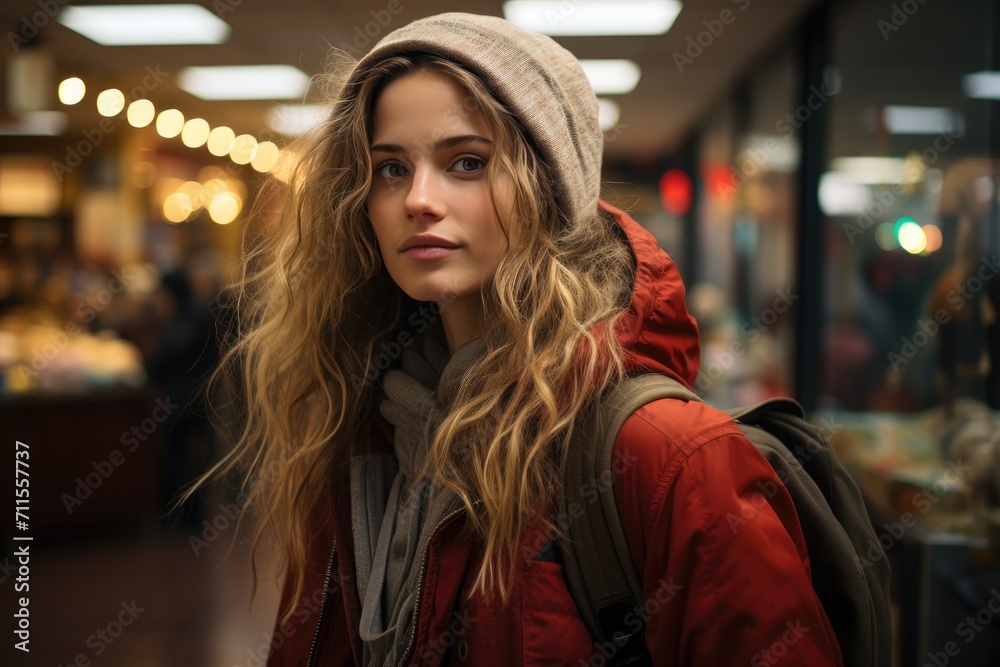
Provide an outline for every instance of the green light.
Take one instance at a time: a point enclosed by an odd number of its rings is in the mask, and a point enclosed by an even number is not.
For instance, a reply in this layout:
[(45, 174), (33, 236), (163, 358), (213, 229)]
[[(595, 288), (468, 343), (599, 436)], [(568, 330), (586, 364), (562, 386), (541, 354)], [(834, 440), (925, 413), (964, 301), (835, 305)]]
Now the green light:
[(891, 251), (899, 247), (896, 236), (893, 223), (886, 222), (880, 224), (876, 227), (875, 234), (876, 243), (882, 250)]

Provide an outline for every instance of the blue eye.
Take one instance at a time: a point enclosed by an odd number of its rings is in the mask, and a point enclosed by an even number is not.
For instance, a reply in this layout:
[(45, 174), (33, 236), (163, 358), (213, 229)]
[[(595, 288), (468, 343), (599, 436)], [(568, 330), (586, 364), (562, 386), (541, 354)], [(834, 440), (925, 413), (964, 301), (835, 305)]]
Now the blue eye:
[(466, 156), (458, 159), (454, 165), (459, 172), (468, 173), (473, 173), (485, 167), (486, 161), (477, 157)]
[(390, 179), (403, 177), (406, 173), (405, 167), (397, 162), (384, 162), (376, 167), (376, 174), (380, 177)]

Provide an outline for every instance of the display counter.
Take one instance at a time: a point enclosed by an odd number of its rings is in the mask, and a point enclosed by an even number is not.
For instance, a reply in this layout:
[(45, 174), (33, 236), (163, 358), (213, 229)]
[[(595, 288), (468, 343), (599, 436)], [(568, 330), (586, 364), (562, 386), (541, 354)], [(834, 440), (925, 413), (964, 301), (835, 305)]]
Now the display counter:
[(949, 420), (940, 409), (912, 415), (885, 412), (816, 414), (813, 421), (823, 427), (842, 461), (858, 482), (868, 504), (881, 549), (892, 565), (892, 590), (899, 609), (899, 662), (900, 667), (1000, 665), (1000, 550), (995, 527), (995, 511), (988, 510), (987, 498), (1000, 481), (995, 476), (990, 443), (1000, 443), (1000, 413), (991, 413), (979, 404), (963, 404)]

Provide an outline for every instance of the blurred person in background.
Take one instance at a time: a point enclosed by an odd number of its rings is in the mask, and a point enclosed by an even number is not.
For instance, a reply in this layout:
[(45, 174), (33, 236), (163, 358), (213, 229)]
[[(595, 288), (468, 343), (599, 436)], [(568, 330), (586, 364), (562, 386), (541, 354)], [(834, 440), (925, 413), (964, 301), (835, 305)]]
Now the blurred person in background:
[[(213, 313), (208, 302), (193, 293), (190, 279), (184, 270), (176, 269), (164, 274), (152, 297), (154, 321), (158, 323), (160, 333), (144, 365), (148, 377), (162, 394), (162, 398), (173, 409), (166, 423), (166, 459), (164, 463), (164, 481), (167, 501), (174, 498), (180, 489), (204, 470), (211, 456), (211, 442), (204, 400), (205, 383), (218, 364), (219, 356)], [(200, 503), (194, 503), (184, 514), (184, 525), (188, 528), (199, 526), (203, 509)]]

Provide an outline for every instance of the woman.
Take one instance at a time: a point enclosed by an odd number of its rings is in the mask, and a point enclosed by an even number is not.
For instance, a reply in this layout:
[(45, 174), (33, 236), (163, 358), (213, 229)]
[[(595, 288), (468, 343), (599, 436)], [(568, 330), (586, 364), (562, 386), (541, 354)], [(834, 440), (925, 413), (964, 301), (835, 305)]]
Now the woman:
[[(386, 36), (353, 70), (290, 187), (290, 198), (243, 288), (253, 316), (230, 360), (240, 362), (247, 399), (247, 430), (227, 465), (246, 464), (250, 500), (278, 539), (289, 565), (268, 665), (608, 664), (588, 634), (564, 582), (552, 513), (561, 490), (560, 466), (576, 416), (626, 373), (648, 368), (692, 385), (699, 357), (698, 329), (684, 307), (684, 289), (676, 268), (649, 233), (623, 213), (598, 201), (603, 142), (594, 95), (576, 59), (549, 38), (523, 32), (500, 18), (449, 13), (416, 21)], [(632, 415), (618, 436), (614, 452), (625, 468), (614, 484), (619, 511), (647, 599), (658, 602), (648, 621), (646, 643), (657, 665), (776, 664), (841, 665), (836, 639), (811, 586), (808, 556), (792, 502), (780, 484), (762, 507), (760, 490), (778, 481), (772, 469), (730, 420), (705, 405), (666, 400), (649, 404)], [(747, 518), (736, 531), (725, 518), (731, 514)]]

